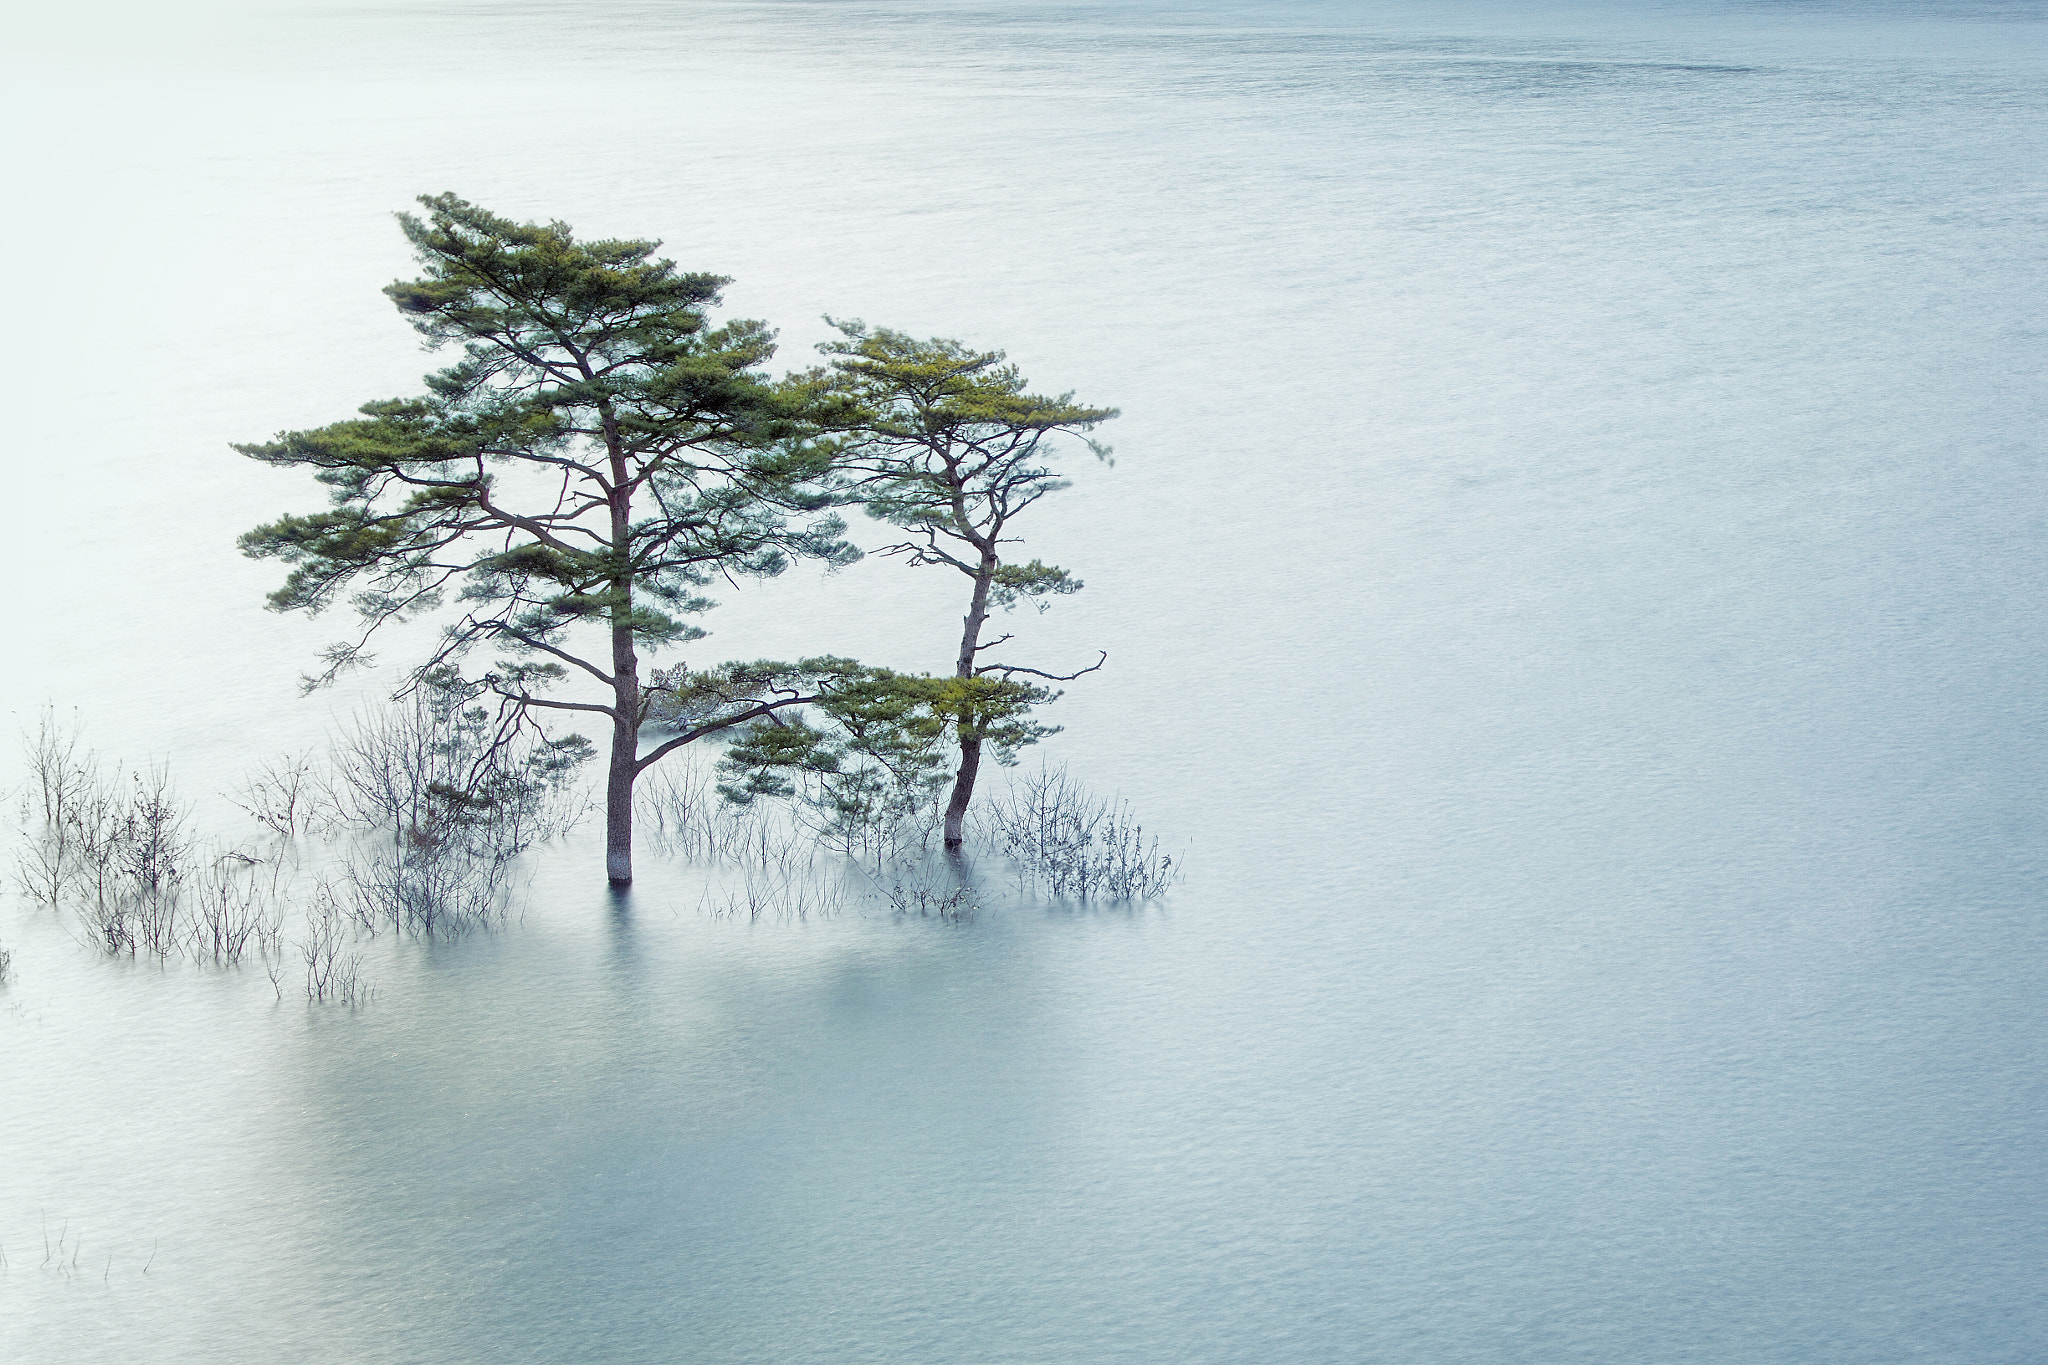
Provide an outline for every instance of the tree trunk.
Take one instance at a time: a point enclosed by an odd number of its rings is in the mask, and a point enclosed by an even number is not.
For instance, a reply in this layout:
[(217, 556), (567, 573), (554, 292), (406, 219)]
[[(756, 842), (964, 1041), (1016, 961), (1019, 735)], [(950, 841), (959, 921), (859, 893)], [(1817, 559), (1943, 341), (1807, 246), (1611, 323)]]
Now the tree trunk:
[[(633, 792), (638, 770), (638, 733), (640, 726), (640, 698), (637, 677), (637, 654), (629, 626), (614, 625), (613, 654), (616, 716), (606, 791), (607, 838), (606, 843), (606, 868), (609, 882), (615, 886), (629, 886), (633, 878)], [(622, 597), (628, 589), (620, 588)]]
[(951, 849), (958, 848), (964, 843), (964, 818), (971, 800), (981, 759), (982, 741), (977, 737), (962, 736), (961, 743), (962, 757), (945, 814), (943, 838), (944, 847)]
[[(943, 830), (943, 847), (956, 850), (964, 843), (964, 817), (972, 798), (981, 759), (982, 741), (978, 732), (978, 716), (965, 707), (956, 722), (961, 752), (961, 761), (947, 806)], [(998, 562), (993, 550), (984, 550), (971, 601), (969, 614), (963, 618), (963, 634), (956, 666), (956, 677), (971, 680), (975, 675), (979, 631), (986, 619), (989, 592)]]
[(606, 869), (609, 882), (615, 886), (626, 886), (632, 883), (633, 821), (632, 801), (637, 762), (637, 728), (622, 717), (615, 724), (607, 785)]
[[(639, 766), (638, 737), (642, 715), (636, 650), (631, 621), (633, 579), (627, 575), (612, 579), (611, 621), (615, 724), (607, 787), (607, 823), (606, 866), (608, 880), (613, 887), (629, 886), (633, 879), (633, 790)], [(629, 493), (625, 491), (624, 462), (619, 456), (610, 411), (605, 413), (607, 439), (614, 452), (615, 489), (611, 503), (613, 549), (623, 562), (631, 550)]]

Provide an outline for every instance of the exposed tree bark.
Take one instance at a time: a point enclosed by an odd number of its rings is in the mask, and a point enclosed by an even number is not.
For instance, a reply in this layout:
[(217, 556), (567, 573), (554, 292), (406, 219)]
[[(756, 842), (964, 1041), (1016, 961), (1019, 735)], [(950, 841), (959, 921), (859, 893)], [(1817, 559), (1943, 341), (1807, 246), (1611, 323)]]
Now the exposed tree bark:
[[(633, 789), (640, 768), (639, 731), (645, 713), (638, 673), (638, 658), (632, 627), (633, 585), (631, 577), (620, 572), (611, 579), (611, 639), (616, 715), (607, 782), (606, 871), (611, 886), (629, 886), (633, 878)], [(632, 487), (618, 433), (617, 419), (609, 404), (600, 404), (601, 423), (611, 471), (610, 515), (612, 552), (618, 565), (631, 563), (631, 495)]]
[(606, 874), (611, 885), (628, 886), (633, 880), (632, 846), (633, 842), (632, 798), (637, 772), (637, 726), (622, 717), (615, 722), (606, 787)]
[(944, 816), (944, 847), (956, 850), (964, 844), (964, 819), (970, 803), (980, 767), (983, 745), (981, 739), (963, 732), (961, 739), (961, 761)]
[[(945, 848), (956, 849), (964, 844), (964, 821), (978, 779), (983, 743), (972, 695), (964, 701), (956, 723), (961, 758), (945, 811), (942, 837)], [(982, 550), (968, 614), (963, 618), (963, 630), (955, 677), (968, 680), (976, 676), (981, 629), (986, 621), (990, 587), (999, 561), (992, 539)]]

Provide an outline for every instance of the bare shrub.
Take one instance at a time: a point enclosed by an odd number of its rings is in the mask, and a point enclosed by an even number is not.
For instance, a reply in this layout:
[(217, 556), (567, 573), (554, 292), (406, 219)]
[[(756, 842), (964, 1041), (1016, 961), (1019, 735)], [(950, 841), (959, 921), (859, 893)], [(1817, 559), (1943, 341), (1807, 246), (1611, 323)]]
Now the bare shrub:
[[(347, 853), (339, 876), (322, 886), (321, 899), (361, 931), (441, 937), (492, 926), (506, 915), (514, 858), (527, 847), (568, 829), (587, 809), (587, 799), (572, 780), (589, 747), (580, 737), (550, 741), (520, 715), (471, 705), (481, 685), (437, 673), (386, 709), (359, 715), (335, 742), (330, 784), (305, 799), (339, 822), (391, 835), (384, 850)], [(273, 771), (263, 792), (278, 825), (292, 774)]]
[(166, 767), (160, 765), (132, 776), (132, 788), (125, 800), (101, 782), (84, 785), (74, 794), (66, 820), (75, 865), (64, 882), (88, 941), (110, 955), (147, 953), (164, 958), (179, 952), (183, 941), (182, 906), (184, 886), (195, 854), (187, 829), (190, 808), (176, 798)]
[(821, 919), (863, 906), (883, 907), (894, 913), (961, 922), (972, 918), (980, 906), (974, 889), (952, 882), (949, 869), (938, 873), (911, 858), (898, 862), (854, 863), (843, 878), (823, 875), (813, 863), (778, 867), (755, 862), (740, 862), (738, 883), (727, 882), (705, 891), (698, 910), (714, 917), (756, 921), (768, 915), (781, 920)]
[(101, 912), (132, 896), (134, 888), (129, 873), (128, 846), (135, 832), (135, 813), (120, 786), (95, 779), (79, 791), (68, 818), (68, 841), (77, 865), (67, 880), (71, 893)]
[(80, 848), (80, 821), (94, 805), (103, 805), (105, 785), (96, 756), (81, 747), (77, 733), (65, 729), (47, 705), (39, 715), (36, 732), (23, 735), (23, 752), (30, 775), (26, 797), (24, 845), (15, 863), (13, 879), (24, 896), (53, 910), (63, 903), (75, 877), (94, 863), (88, 852)]
[(452, 935), (487, 926), (503, 915), (504, 904), (497, 894), (503, 864), (493, 860), (478, 860), (415, 848), (349, 865), (345, 888), (350, 914), (366, 929), (384, 928), (425, 938)]
[(283, 997), (282, 989), (285, 976), (285, 956), (280, 935), (260, 942), (259, 959), (273, 987), (277, 1000), (281, 1002)]
[(310, 753), (286, 753), (260, 764), (229, 799), (263, 826), (287, 841), (324, 825), (332, 802), (320, 762)]
[(727, 856), (731, 861), (778, 870), (786, 874), (811, 867), (817, 856), (817, 842), (805, 831), (778, 820), (757, 818), (751, 822), (741, 822), (737, 833), (728, 845)]
[(709, 777), (683, 760), (673, 759), (640, 778), (635, 787), (637, 814), (652, 835), (669, 851), (689, 858), (720, 858), (732, 839), (740, 820), (751, 813), (737, 811), (721, 802)]
[(402, 844), (389, 851), (347, 857), (340, 880), (328, 888), (343, 913), (360, 928), (372, 934), (387, 931), (422, 938), (447, 937), (490, 927), (504, 920), (509, 905), (510, 859), (478, 853), (457, 844)]
[(505, 858), (567, 829), (585, 812), (587, 799), (571, 780), (591, 749), (579, 735), (550, 741), (517, 711), (492, 715), (486, 708), (469, 705), (481, 685), (437, 675), (385, 710), (359, 715), (335, 743), (331, 796), (337, 816), (350, 824), (391, 831), (401, 842), (435, 847), (455, 840), (477, 852)]
[(174, 879), (185, 813), (171, 794), (167, 771), (161, 767), (135, 774), (132, 793), (108, 777), (97, 755), (81, 746), (77, 734), (63, 731), (50, 708), (44, 708), (35, 735), (25, 737), (24, 748), (31, 774), (28, 796), (37, 807), (25, 813), (33, 823), (15, 867), (15, 884), (29, 898), (53, 910), (81, 893), (97, 904), (133, 891), (137, 873), (153, 888)]
[(109, 954), (147, 952), (168, 957), (181, 946), (181, 893), (192, 860), (192, 842), (187, 831), (189, 808), (176, 797), (167, 769), (162, 765), (134, 774), (128, 791), (102, 779), (96, 760), (67, 746), (72, 765), (68, 779), (52, 784), (55, 822), (31, 833), (16, 867), (16, 880), (32, 898), (52, 908), (70, 904), (89, 942)]
[(752, 865), (787, 872), (813, 863), (818, 848), (814, 836), (765, 804), (739, 806), (722, 799), (709, 775), (688, 763), (672, 761), (639, 780), (635, 796), (639, 814), (650, 827), (651, 840), (667, 852), (693, 859)]
[(415, 694), (406, 705), (358, 714), (334, 743), (334, 795), (341, 817), (354, 824), (421, 835), (441, 824), (430, 789), (449, 775), (450, 764), (442, 734), (443, 723), (424, 696)]
[(66, 837), (68, 831), (62, 826), (24, 833), (21, 847), (12, 872), (12, 878), (18, 891), (27, 899), (53, 909), (63, 901), (70, 878), (76, 866), (75, 851)]
[(1157, 836), (1149, 838), (1124, 801), (1092, 796), (1061, 769), (1042, 769), (1039, 774), (1018, 780), (1003, 796), (986, 804), (981, 819), (987, 842), (1014, 861), (1021, 883), (1042, 886), (1053, 895), (1085, 899), (1134, 900), (1160, 896), (1176, 881), (1181, 870), (1173, 855), (1160, 852)]
[(88, 942), (110, 956), (133, 955), (138, 944), (132, 904), (124, 898), (117, 897), (102, 903), (89, 903), (78, 907), (79, 920)]
[(183, 887), (190, 871), (192, 844), (187, 832), (189, 809), (175, 798), (166, 766), (159, 765), (133, 775), (133, 790), (122, 832), (113, 850), (122, 874), (122, 892), (131, 905), (136, 944), (160, 958), (178, 952), (181, 941), (180, 917)]
[(279, 863), (259, 878), (250, 855), (202, 851), (190, 834), (190, 806), (178, 798), (167, 766), (160, 764), (133, 773), (126, 784), (108, 779), (98, 757), (60, 730), (48, 709), (25, 746), (31, 771), (30, 816), (42, 815), (41, 829), (31, 831), (16, 867), (16, 881), (34, 899), (51, 907), (70, 906), (87, 942), (107, 955), (191, 956), (194, 960), (233, 965), (251, 948), (276, 949), (285, 888)]
[(166, 765), (158, 765), (133, 775), (134, 792), (128, 807), (126, 828), (116, 851), (133, 892), (143, 897), (173, 897), (187, 874), (192, 842), (185, 831), (190, 809), (175, 798)]
[(946, 885), (932, 878), (928, 870), (912, 862), (899, 862), (860, 869), (871, 891), (898, 914), (934, 918), (951, 923), (961, 923), (973, 918), (980, 907), (973, 888), (961, 885)]
[(166, 958), (178, 952), (183, 938), (181, 920), (182, 900), (179, 887), (129, 899), (127, 919), (132, 931), (131, 954), (138, 948), (160, 958)]
[(707, 891), (698, 909), (714, 917), (754, 921), (771, 914), (779, 919), (798, 920), (829, 917), (842, 912), (848, 903), (844, 886), (826, 883), (803, 872), (759, 870), (750, 869), (743, 873), (740, 886)]
[(305, 983), (306, 998), (313, 1003), (337, 1003), (353, 1009), (367, 1004), (374, 995), (374, 987), (361, 975), (362, 955), (353, 950), (343, 911), (330, 894), (317, 895), (308, 915), (306, 934), (298, 946), (306, 968)]
[[(351, 943), (357, 933), (390, 930), (423, 938), (442, 937), (497, 923), (506, 915), (516, 853), (578, 815), (582, 799), (567, 788), (583, 741), (554, 744), (536, 735), (491, 726), (480, 709), (460, 709), (463, 693), (446, 689), (364, 721), (339, 746), (342, 777), (331, 790), (313, 758), (289, 755), (260, 768), (242, 788), (242, 808), (286, 842), (342, 819), (380, 829), (392, 837), (384, 851), (344, 853), (340, 874), (316, 885), (303, 938), (295, 940), (310, 1000), (361, 1006), (374, 994)], [(107, 955), (189, 956), (195, 963), (234, 966), (256, 955), (283, 998), (285, 910), (296, 892), (294, 864), (284, 843), (272, 857), (198, 844), (191, 835), (189, 807), (177, 797), (168, 769), (161, 765), (110, 781), (96, 757), (46, 711), (37, 732), (24, 738), (32, 779), (21, 795), (26, 836), (13, 878), (30, 898), (73, 914), (86, 941)]]
[(263, 865), (245, 855), (225, 852), (209, 862), (188, 886), (186, 949), (195, 961), (226, 965), (239, 964), (252, 949), (266, 959), (280, 950), (283, 915), (283, 865), (280, 860)]
[(78, 733), (66, 729), (57, 719), (53, 708), (46, 705), (39, 714), (37, 729), (33, 735), (24, 735), (24, 754), (30, 774), (30, 792), (39, 798), (42, 824), (53, 826), (63, 823), (81, 787), (92, 784), (97, 766), (90, 751), (80, 752)]

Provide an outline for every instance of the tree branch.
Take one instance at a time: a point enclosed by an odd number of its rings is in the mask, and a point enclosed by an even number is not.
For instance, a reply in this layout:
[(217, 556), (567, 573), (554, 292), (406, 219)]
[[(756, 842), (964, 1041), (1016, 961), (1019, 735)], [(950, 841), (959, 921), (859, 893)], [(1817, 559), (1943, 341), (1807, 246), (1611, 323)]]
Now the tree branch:
[(477, 622), (479, 627), (489, 629), (510, 636), (529, 648), (550, 654), (589, 673), (607, 686), (616, 686), (615, 679), (587, 661), (530, 636), (503, 622), (495, 621)]
[(1048, 680), (1066, 682), (1100, 669), (1106, 663), (1107, 655), (1106, 651), (1102, 651), (1096, 664), (1067, 675), (1054, 675), (1042, 671), (1021, 666), (995, 664), (978, 667), (975, 671), (976, 676), (986, 673), (999, 672), (1008, 675), (1020, 673), (1041, 677)]
[(557, 701), (535, 697), (529, 694), (506, 691), (493, 683), (493, 692), (519, 702), (523, 705), (562, 710), (590, 712), (610, 716), (616, 721), (618, 717), (615, 708), (600, 705)]
[(750, 720), (769, 716), (776, 711), (791, 706), (812, 703), (819, 699), (817, 695), (804, 695), (758, 704), (748, 711), (700, 726), (667, 741), (636, 761), (635, 772), (643, 771), (671, 751), (710, 734)]

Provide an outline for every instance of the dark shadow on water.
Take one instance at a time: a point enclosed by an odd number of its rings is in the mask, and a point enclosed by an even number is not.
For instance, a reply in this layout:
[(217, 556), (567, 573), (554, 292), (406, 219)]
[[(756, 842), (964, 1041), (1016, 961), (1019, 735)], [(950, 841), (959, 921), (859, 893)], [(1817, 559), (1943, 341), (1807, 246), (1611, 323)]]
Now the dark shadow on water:
[(943, 848), (943, 863), (953, 876), (955, 886), (976, 890), (981, 890), (973, 861), (964, 848), (955, 846)]
[(631, 917), (633, 893), (633, 886), (607, 883), (606, 895), (611, 919), (615, 926), (629, 922)]
[(633, 887), (607, 883), (604, 893), (604, 911), (613, 965), (638, 968), (641, 964), (642, 955), (634, 909)]

